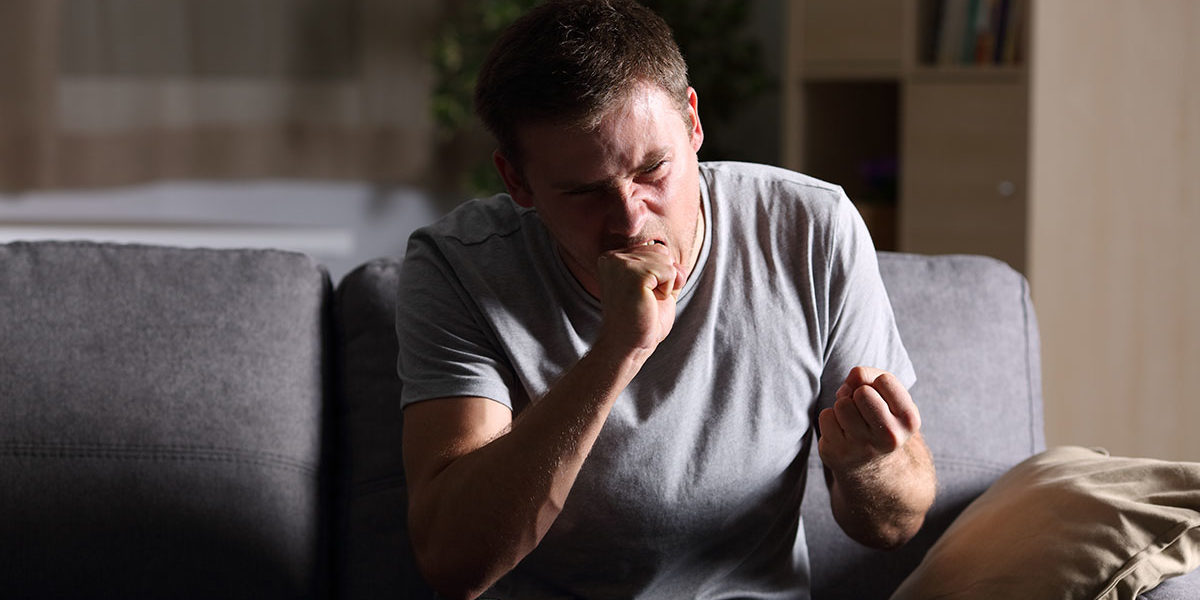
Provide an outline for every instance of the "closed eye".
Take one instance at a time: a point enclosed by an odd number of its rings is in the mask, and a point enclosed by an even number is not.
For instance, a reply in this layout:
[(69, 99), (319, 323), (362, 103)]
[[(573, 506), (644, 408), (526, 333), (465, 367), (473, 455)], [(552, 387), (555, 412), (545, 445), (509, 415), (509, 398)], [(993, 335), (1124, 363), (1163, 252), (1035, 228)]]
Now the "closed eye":
[(653, 176), (662, 173), (669, 161), (665, 159), (663, 159), (646, 168), (641, 171), (641, 176)]
[(565, 193), (570, 196), (587, 196), (602, 191), (607, 186), (601, 185), (589, 185), (567, 190)]
[[(568, 196), (582, 197), (618, 189), (616, 182), (599, 181), (592, 183), (565, 189), (562, 193)], [(666, 175), (666, 168), (670, 162), (669, 158), (662, 158), (637, 171), (636, 179), (648, 178), (653, 180)]]

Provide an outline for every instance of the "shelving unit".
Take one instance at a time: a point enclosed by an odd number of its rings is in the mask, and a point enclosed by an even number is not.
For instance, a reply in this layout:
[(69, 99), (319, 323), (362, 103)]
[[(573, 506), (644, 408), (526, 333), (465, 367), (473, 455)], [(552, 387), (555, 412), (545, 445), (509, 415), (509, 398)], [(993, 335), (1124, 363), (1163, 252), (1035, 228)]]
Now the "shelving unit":
[[(996, 256), (1023, 270), (1025, 266), (1025, 211), (1028, 75), (1024, 64), (940, 64), (936, 52), (945, 14), (943, 0), (801, 0), (790, 4), (784, 150), (786, 166), (842, 185), (861, 210), (878, 248), (934, 253), (965, 252)], [(1002, 6), (1000, 1), (949, 0), (989, 8)], [(1022, 60), (1026, 52), (1022, 46), (1009, 54)], [(965, 18), (953, 27), (967, 27)], [(1023, 31), (1024, 24), (1008, 31)], [(1022, 45), (1024, 36), (1013, 36)]]
[[(975, 253), (1002, 258), (1029, 278), (1039, 324), (1048, 444), (1102, 445), (1117, 454), (1199, 461), (1200, 439), (1193, 431), (1200, 415), (1191, 382), (1200, 351), (1200, 182), (1200, 2), (1185, 0), (1023, 0), (1025, 20), (1016, 65), (941, 65), (932, 37), (943, 0), (793, 0), (789, 2), (783, 145), (787, 166), (843, 185), (858, 200), (879, 247), (921, 253)], [(884, 147), (892, 149), (898, 181), (893, 196), (872, 200), (858, 165), (877, 158)]]

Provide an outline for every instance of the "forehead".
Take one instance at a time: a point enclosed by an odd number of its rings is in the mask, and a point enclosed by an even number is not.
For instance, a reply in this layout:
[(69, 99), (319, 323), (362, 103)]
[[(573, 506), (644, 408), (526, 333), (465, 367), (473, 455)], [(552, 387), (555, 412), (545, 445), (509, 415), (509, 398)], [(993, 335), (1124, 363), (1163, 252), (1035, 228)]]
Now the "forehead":
[(609, 168), (630, 167), (648, 154), (670, 149), (688, 140), (689, 130), (678, 104), (657, 86), (643, 85), (637, 87), (601, 115), (578, 123), (533, 123), (520, 128), (517, 133), (524, 165), (530, 171), (548, 171), (576, 170), (586, 165)]

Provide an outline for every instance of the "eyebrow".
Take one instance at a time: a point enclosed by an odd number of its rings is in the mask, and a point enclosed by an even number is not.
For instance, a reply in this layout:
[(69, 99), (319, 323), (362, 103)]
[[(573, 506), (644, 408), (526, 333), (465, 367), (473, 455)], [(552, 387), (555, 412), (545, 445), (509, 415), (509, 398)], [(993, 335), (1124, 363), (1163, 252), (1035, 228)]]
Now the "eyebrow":
[[(569, 183), (556, 184), (554, 187), (559, 190), (569, 194), (578, 194), (589, 193), (605, 189), (611, 186), (613, 178), (606, 178), (581, 184)], [(648, 171), (661, 162), (669, 155), (669, 149), (663, 148), (650, 152), (639, 166), (635, 170), (636, 174)]]

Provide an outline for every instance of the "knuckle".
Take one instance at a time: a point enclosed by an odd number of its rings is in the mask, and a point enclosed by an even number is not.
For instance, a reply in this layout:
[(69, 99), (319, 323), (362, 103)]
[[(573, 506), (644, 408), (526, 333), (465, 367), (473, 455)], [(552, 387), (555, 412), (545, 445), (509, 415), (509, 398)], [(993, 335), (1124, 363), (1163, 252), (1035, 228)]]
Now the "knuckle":
[(905, 412), (903, 416), (899, 416), (898, 419), (906, 426), (908, 430), (914, 432), (920, 430), (922, 424), (922, 420), (919, 412), (914, 408), (913, 410)]
[(919, 411), (914, 403), (910, 399), (904, 402), (898, 402), (891, 407), (891, 411), (897, 420), (906, 425), (909, 425), (920, 422), (920, 416)]
[(857, 412), (857, 407), (855, 399), (852, 397), (845, 397), (847, 398), (838, 399), (833, 405), (832, 410), (840, 417), (844, 417), (848, 415), (852, 412)]
[(856, 404), (862, 407), (872, 407), (877, 403), (884, 401), (881, 395), (876, 389), (868, 385), (863, 385), (855, 389), (852, 396)]
[(897, 450), (903, 446), (907, 439), (906, 435), (899, 431), (893, 430), (889, 430), (885, 440), (885, 452), (892, 452)]
[(890, 388), (901, 386), (899, 379), (892, 373), (887, 371), (881, 371), (874, 381), (876, 385), (884, 386)]
[(863, 382), (867, 381), (868, 372), (868, 368), (864, 366), (856, 366), (850, 370), (849, 378), (856, 381)]

